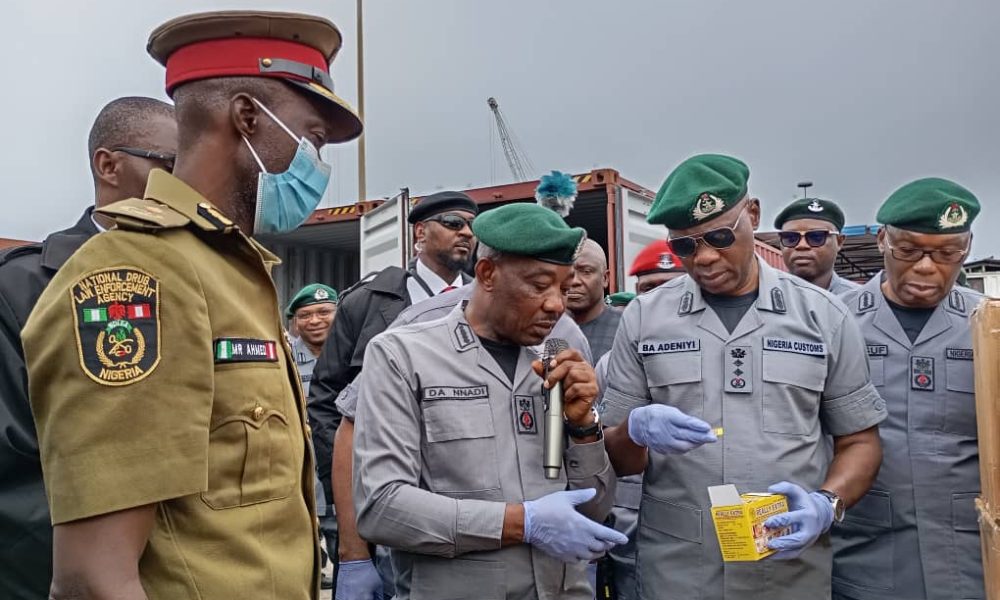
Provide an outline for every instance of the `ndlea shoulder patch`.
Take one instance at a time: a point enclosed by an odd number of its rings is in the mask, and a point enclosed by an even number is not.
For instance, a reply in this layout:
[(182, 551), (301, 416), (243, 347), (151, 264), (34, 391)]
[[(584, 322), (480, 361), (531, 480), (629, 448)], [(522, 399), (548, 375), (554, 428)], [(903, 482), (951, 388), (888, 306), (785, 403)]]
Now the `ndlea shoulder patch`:
[(81, 367), (90, 379), (102, 385), (113, 386), (127, 385), (142, 380), (154, 371), (160, 360), (159, 281), (152, 275), (134, 267), (122, 266), (94, 271), (83, 276), (70, 287), (74, 317), (77, 348)]

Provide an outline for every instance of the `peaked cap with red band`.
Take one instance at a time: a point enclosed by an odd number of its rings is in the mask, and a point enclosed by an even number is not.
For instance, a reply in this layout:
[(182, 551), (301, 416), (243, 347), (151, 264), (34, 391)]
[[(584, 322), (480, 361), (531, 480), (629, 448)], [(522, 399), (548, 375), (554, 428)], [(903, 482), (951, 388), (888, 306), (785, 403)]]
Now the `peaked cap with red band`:
[(218, 11), (181, 16), (162, 24), (151, 33), (146, 48), (151, 56), (166, 67), (166, 91), (171, 97), (178, 86), (196, 80), (233, 76), (277, 78), (327, 100), (329, 108), (328, 115), (334, 127), (330, 142), (344, 142), (358, 137), (364, 129), (361, 120), (347, 102), (336, 95), (328, 69), (342, 44), (341, 34), (333, 23), (320, 17), (294, 13), (255, 11)]
[(678, 258), (673, 252), (667, 240), (656, 240), (642, 249), (634, 260), (629, 273), (630, 276), (637, 276), (649, 273), (660, 272), (683, 272), (683, 266)]

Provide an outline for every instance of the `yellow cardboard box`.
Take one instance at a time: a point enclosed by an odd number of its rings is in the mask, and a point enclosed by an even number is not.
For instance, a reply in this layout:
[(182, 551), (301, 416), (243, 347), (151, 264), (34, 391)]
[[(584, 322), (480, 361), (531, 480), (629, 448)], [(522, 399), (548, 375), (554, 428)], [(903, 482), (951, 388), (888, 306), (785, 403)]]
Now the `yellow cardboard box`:
[(749, 493), (739, 494), (734, 485), (708, 487), (712, 503), (711, 512), (724, 562), (745, 561), (756, 561), (776, 553), (766, 545), (770, 539), (791, 533), (791, 527), (774, 530), (770, 530), (764, 527), (764, 522), (771, 516), (788, 511), (787, 499), (783, 495), (766, 493)]

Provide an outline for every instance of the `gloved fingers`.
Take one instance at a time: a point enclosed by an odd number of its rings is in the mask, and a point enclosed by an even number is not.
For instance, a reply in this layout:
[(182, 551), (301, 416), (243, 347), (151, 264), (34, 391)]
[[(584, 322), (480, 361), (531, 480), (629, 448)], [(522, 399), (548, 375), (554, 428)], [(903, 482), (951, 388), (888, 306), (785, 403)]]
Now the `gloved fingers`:
[(628, 542), (628, 537), (624, 534), (616, 530), (599, 524), (588, 519), (589, 524), (588, 533), (596, 539), (610, 545), (604, 550), (609, 550), (616, 545), (624, 544)]
[(700, 446), (702, 444), (698, 444), (684, 440), (670, 438), (664, 443), (657, 443), (654, 441), (649, 447), (662, 454), (678, 454), (687, 452)]
[(711, 432), (712, 428), (708, 423), (696, 417), (687, 414), (675, 408), (670, 416), (670, 420), (676, 427), (704, 433)]
[(710, 430), (705, 431), (692, 429), (683, 427), (679, 427), (676, 431), (676, 437), (700, 445), (707, 443), (713, 443), (717, 441), (717, 436)]
[(574, 506), (580, 505), (589, 501), (595, 497), (597, 492), (595, 488), (585, 488), (581, 489), (569, 490), (555, 493), (563, 496)]
[(771, 493), (785, 495), (789, 502), (789, 508), (793, 510), (801, 509), (805, 506), (808, 499), (808, 495), (803, 488), (793, 483), (782, 481), (772, 485), (767, 489)]
[(599, 559), (604, 555), (604, 552), (592, 552), (590, 551), (582, 550), (576, 552), (573, 557), (576, 561), (587, 562)]
[(807, 511), (803, 510), (795, 510), (778, 514), (768, 518), (764, 524), (767, 529), (777, 529), (788, 526), (801, 525), (809, 515)]
[(803, 531), (799, 531), (790, 534), (774, 538), (768, 541), (768, 547), (777, 550), (789, 550), (802, 549), (810, 544), (814, 536), (808, 535)]

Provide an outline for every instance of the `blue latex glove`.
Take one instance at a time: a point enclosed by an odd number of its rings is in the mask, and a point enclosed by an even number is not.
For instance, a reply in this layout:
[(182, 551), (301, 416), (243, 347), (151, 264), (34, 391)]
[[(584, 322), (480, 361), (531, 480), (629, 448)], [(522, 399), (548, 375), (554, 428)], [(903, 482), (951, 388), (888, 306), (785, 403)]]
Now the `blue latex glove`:
[(383, 587), (381, 578), (371, 559), (348, 561), (339, 563), (335, 596), (335, 600), (383, 600)]
[(662, 454), (674, 454), (685, 453), (706, 443), (716, 442), (717, 438), (710, 425), (700, 419), (688, 415), (674, 407), (658, 404), (651, 404), (631, 410), (628, 421), (628, 433), (633, 442)]
[(780, 551), (770, 557), (777, 560), (787, 560), (796, 558), (832, 526), (834, 516), (832, 504), (827, 497), (816, 492), (807, 493), (803, 488), (795, 484), (783, 481), (769, 487), (768, 492), (785, 495), (789, 505), (789, 512), (776, 515), (767, 519), (764, 524), (767, 529), (779, 529), (788, 526), (792, 526), (792, 533), (769, 540), (768, 547)]
[(596, 490), (591, 488), (556, 492), (524, 503), (524, 541), (563, 562), (598, 559), (616, 545), (627, 543), (628, 538), (621, 533), (592, 521), (578, 512), (575, 507), (596, 497)]

